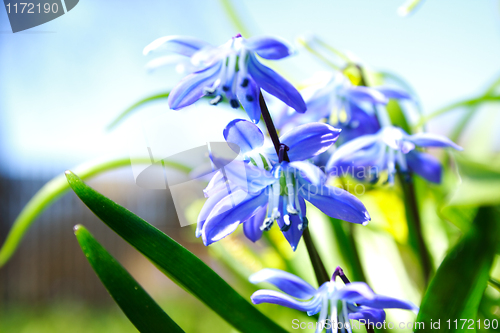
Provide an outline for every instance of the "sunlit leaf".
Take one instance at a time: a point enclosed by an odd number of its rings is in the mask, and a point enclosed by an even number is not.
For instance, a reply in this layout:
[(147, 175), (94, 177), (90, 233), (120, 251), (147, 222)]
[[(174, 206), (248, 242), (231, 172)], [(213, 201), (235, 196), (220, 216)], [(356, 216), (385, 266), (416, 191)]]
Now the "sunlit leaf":
[(101, 220), (155, 264), (159, 269), (180, 286), (197, 297), (228, 322), (242, 332), (285, 332), (282, 328), (261, 313), (242, 297), (218, 275), (202, 261), (168, 236), (131, 212), (105, 197), (88, 186), (74, 174), (68, 171), (66, 176), (71, 187), (79, 197)]
[(449, 205), (454, 206), (467, 206), (494, 205), (500, 203), (500, 167), (493, 165), (488, 165), (470, 160), (463, 156), (456, 155), (455, 159), (457, 163), (461, 178), (461, 182), (452, 196)]
[(171, 333), (184, 332), (156, 303), (138, 283), (97, 241), (85, 227), (79, 225), (75, 227), (75, 234), (82, 249), (89, 262), (99, 278), (115, 301), (135, 327), (142, 333), (150, 333), (167, 332)]
[[(414, 332), (429, 332), (431, 319), (435, 322), (440, 320), (442, 328), (448, 328), (448, 319), (452, 322), (457, 319), (470, 319), (475, 320), (481, 298), (487, 285), (490, 271), (500, 238), (500, 211), (495, 207), (481, 207), (478, 212), (473, 225), (467, 233), (444, 259), (431, 282), (424, 296), (416, 322), (425, 322), (425, 328), (421, 327)], [(471, 332), (466, 327), (461, 330), (461, 325), (452, 332)]]
[(481, 96), (476, 98), (464, 100), (450, 105), (422, 117), (415, 127), (419, 127), (421, 126), (430, 120), (438, 116), (442, 115), (459, 108), (477, 106), (486, 103), (496, 103), (500, 102), (500, 96), (485, 95), (487, 96)]
[(161, 93), (146, 97), (146, 98), (142, 99), (135, 103), (125, 110), (117, 117), (107, 126), (107, 130), (111, 130), (114, 128), (126, 118), (140, 107), (151, 102), (166, 99), (168, 98), (170, 92), (163, 92), (165, 93)]

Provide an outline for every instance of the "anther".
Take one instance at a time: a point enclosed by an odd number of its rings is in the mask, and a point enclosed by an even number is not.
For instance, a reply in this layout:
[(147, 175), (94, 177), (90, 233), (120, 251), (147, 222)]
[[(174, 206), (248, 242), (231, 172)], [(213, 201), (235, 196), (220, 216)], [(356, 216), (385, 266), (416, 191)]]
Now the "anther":
[(249, 80), (248, 78), (244, 78), (241, 83), (241, 87), (246, 88), (249, 84)]
[(250, 95), (246, 95), (246, 100), (249, 102), (253, 102), (254, 101), (254, 97)]
[(210, 100), (209, 104), (213, 105), (217, 105), (218, 103), (222, 101), (223, 97), (221, 95), (217, 95), (216, 97), (211, 100)]
[(301, 231), (306, 229), (308, 226), (308, 219), (304, 216), (302, 219), (302, 223), (298, 225), (298, 229)]
[(235, 99), (231, 99), (230, 103), (232, 108), (238, 108), (240, 105), (238, 101), (238, 100)]
[(222, 89), (224, 89), (222, 90), (226, 92), (230, 90), (230, 87), (226, 85), (223, 85)]
[(265, 231), (269, 231), (272, 226), (274, 222), (275, 221), (269, 218), (266, 218), (263, 223), (260, 227), (260, 230)]
[(211, 95), (215, 93), (216, 89), (217, 88), (211, 87), (205, 87), (204, 90), (205, 95)]
[(280, 227), (281, 231), (288, 231), (290, 229), (291, 225), (290, 218), (288, 214), (285, 214), (283, 218), (284, 224), (281, 228)]

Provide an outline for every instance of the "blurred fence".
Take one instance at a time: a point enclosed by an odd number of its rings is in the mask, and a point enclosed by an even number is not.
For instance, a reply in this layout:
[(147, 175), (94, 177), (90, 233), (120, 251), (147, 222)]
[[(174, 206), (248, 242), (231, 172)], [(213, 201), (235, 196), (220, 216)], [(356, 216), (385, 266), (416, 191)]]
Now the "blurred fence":
[[(92, 302), (107, 302), (111, 300), (82, 253), (73, 233), (73, 225), (84, 224), (96, 237), (149, 291), (157, 289), (163, 290), (174, 287), (172, 283), (160, 273), (139, 253), (115, 234), (105, 225), (70, 191), (49, 208), (37, 219), (12, 258), (0, 271), (0, 301), (2, 305), (32, 303), (44, 303), (57, 299), (75, 299)], [(167, 200), (171, 200), (166, 190), (146, 190), (139, 187), (134, 183), (130, 170), (122, 170), (104, 174), (88, 182), (94, 188), (135, 213), (162, 230), (200, 256), (206, 259), (206, 250), (200, 241), (193, 242), (194, 232), (190, 227), (180, 228), (175, 212), (168, 210)], [(51, 177), (37, 176), (18, 178), (0, 177), (0, 242), (3, 243), (13, 222), (26, 203)]]

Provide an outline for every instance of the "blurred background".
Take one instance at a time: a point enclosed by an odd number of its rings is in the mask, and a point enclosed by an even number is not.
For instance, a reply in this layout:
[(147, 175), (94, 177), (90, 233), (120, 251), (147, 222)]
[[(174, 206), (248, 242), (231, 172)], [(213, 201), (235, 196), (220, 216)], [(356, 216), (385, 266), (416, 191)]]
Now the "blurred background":
[[(158, 1), (138, 2), (81, 0), (73, 10), (51, 22), (16, 34), (11, 33), (6, 11), (0, 10), (0, 208), (0, 243), (4, 240), (14, 220), (28, 200), (49, 180), (88, 160), (128, 156), (130, 134), (138, 125), (150, 123), (170, 111), (165, 101), (150, 104), (133, 114), (112, 131), (105, 129), (123, 110), (144, 97), (171, 89), (182, 76), (171, 66), (149, 73), (144, 66), (153, 57), (141, 55), (143, 48), (156, 38), (167, 35), (191, 35), (219, 45), (239, 32), (228, 14), (226, 1)], [(425, 114), (455, 102), (481, 95), (500, 73), (500, 8), (497, 0), (477, 1), (427, 0), (412, 17), (402, 18), (395, 13), (403, 0), (373, 1), (247, 1), (234, 1), (235, 13), (241, 20), (240, 24), (253, 34), (273, 34), (293, 42), (300, 33), (313, 32), (331, 45), (354, 55), (371, 68), (394, 72), (405, 78), (418, 94)], [(9, 263), (0, 270), (0, 332), (135, 332), (134, 328), (113, 302), (85, 259), (71, 231), (75, 224), (83, 223), (187, 332), (230, 332), (231, 328), (216, 315), (175, 285), (137, 252), (101, 223), (72, 193), (68, 193), (40, 216)], [(242, 279), (235, 278), (234, 266), (216, 259), (232, 251), (245, 260), (245, 268), (250, 273), (263, 265), (282, 268), (286, 265), (275, 253), (236, 236), (213, 247), (211, 257), (191, 227), (180, 228), (175, 216), (167, 208), (171, 199), (166, 191), (144, 189), (136, 186), (131, 168), (127, 167), (91, 179), (90, 185), (164, 231), (203, 259), (246, 297), (254, 290)], [(401, 259), (383, 255), (391, 252), (381, 234), (376, 237), (368, 232), (360, 236), (376, 250), (362, 252), (372, 276), (368, 277), (377, 292), (420, 302), (418, 288), (401, 276), (406, 274)], [(459, 143), (478, 160), (498, 151), (500, 114), (494, 105), (485, 105), (469, 123)], [(187, 136), (202, 143), (215, 136), (222, 138), (222, 128), (235, 114), (221, 106), (217, 109), (200, 105), (191, 110), (192, 123), (186, 122), (169, 129), (167, 135), (173, 144)], [(298, 55), (281, 61), (276, 69), (293, 82), (300, 82), (325, 67), (298, 47)], [(429, 130), (446, 135), (462, 115), (459, 110), (429, 121)], [(438, 219), (429, 212), (426, 232), (436, 239), (433, 250), (437, 261), (441, 260), (449, 244), (440, 242), (445, 237), (430, 226)], [(300, 246), (290, 262), (312, 282), (310, 263)], [(286, 328), (292, 318), (303, 318), (277, 307), (264, 307), (265, 313), (273, 313)], [(330, 268), (338, 265), (333, 247), (323, 249)], [(391, 212), (393, 221), (404, 215), (397, 206)], [(393, 317), (415, 319), (411, 315), (393, 311)], [(371, 198), (373, 207), (390, 197)], [(405, 236), (393, 225), (394, 238)], [(246, 252), (251, 246), (261, 257)]]

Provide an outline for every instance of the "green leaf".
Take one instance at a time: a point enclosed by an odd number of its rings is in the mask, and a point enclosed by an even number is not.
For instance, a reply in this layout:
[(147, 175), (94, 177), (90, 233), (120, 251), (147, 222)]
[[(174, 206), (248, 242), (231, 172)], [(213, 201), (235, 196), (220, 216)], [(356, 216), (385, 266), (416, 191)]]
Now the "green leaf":
[[(7, 263), (14, 253), (25, 234), (29, 229), (32, 224), (40, 214), (60, 197), (70, 188), (65, 177), (62, 175), (53, 179), (44, 185), (30, 200), (24, 207), (14, 222), (5, 241), (0, 250), (0, 268)], [(76, 168), (83, 179), (89, 178), (110, 170), (130, 165), (130, 158), (122, 158), (112, 160), (87, 163)], [(178, 163), (169, 161), (165, 161), (167, 166), (188, 173), (190, 169)], [(134, 163), (141, 163), (150, 164), (150, 158), (145, 159), (135, 159)]]
[(218, 275), (202, 261), (168, 236), (131, 212), (105, 197), (88, 186), (74, 174), (68, 171), (66, 176), (71, 187), (83, 202), (106, 224), (119, 235), (144, 255), (171, 279), (186, 290), (194, 295), (236, 328), (242, 332), (285, 332), (282, 328), (261, 313), (242, 297)]
[[(442, 329), (448, 327), (447, 320), (476, 319), (478, 308), (489, 278), (489, 274), (500, 237), (500, 211), (495, 207), (481, 207), (478, 212), (471, 227), (467, 233), (444, 259), (431, 282), (423, 298), (417, 321), (425, 323), (425, 328), (418, 329), (414, 332), (429, 332), (431, 318), (434, 323), (440, 319)], [(451, 330), (455, 332), (472, 332), (465, 327), (462, 331), (460, 324), (457, 330)]]
[(140, 332), (146, 333), (169, 332), (169, 333), (184, 332), (156, 303), (150, 296), (138, 283), (99, 243), (85, 227), (77, 225), (74, 229), (78, 241), (84, 253), (95, 272), (110, 294), (128, 318)]
[(484, 95), (479, 97), (471, 99), (464, 100), (450, 105), (436, 111), (425, 116), (422, 116), (420, 120), (415, 127), (419, 127), (421, 126), (430, 120), (436, 117), (444, 114), (459, 108), (466, 107), (474, 107), (484, 103), (500, 102), (500, 96)]
[(397, 101), (398, 100), (391, 99), (387, 105), (386, 108), (390, 118), (392, 124), (401, 128), (409, 134), (413, 133), (412, 132), (405, 115), (403, 110)]
[(452, 206), (469, 206), (492, 205), (500, 204), (500, 175), (500, 166), (494, 165), (490, 160), (490, 164), (480, 163), (469, 159), (462, 155), (457, 154), (455, 157), (461, 177), (461, 182), (452, 196), (449, 205)]
[(168, 98), (170, 92), (165, 92), (157, 94), (145, 98), (135, 103), (131, 106), (125, 110), (108, 125), (107, 128), (108, 131), (114, 129), (116, 126), (137, 109), (142, 106), (151, 102)]

